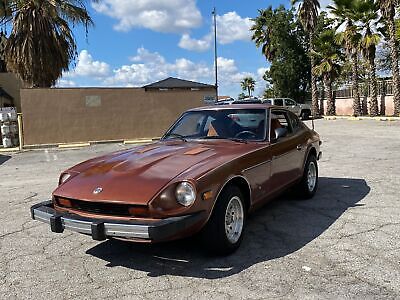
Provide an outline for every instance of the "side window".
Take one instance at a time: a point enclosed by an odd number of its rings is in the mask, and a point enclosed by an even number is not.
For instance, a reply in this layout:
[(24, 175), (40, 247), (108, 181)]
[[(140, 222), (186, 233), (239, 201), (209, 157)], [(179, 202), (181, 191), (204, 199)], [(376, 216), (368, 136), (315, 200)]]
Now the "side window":
[(296, 106), (296, 102), (290, 99), (285, 99), (286, 106)]
[(271, 122), (270, 139), (276, 138), (275, 137), (275, 129), (280, 128), (284, 128), (287, 130), (287, 134), (289, 135), (293, 133), (292, 127), (290, 121), (288, 117), (287, 112), (283, 111), (276, 111), (274, 109), (271, 113)]
[(290, 112), (289, 115), (290, 122), (293, 132), (297, 132), (301, 127), (301, 124), (299, 118), (294, 114)]
[(283, 106), (283, 99), (274, 99), (274, 105), (279, 106)]

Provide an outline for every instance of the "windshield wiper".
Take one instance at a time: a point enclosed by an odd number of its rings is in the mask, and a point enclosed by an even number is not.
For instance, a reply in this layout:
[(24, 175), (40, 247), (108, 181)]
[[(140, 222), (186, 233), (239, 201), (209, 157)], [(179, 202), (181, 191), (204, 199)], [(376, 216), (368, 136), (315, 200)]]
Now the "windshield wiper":
[(166, 138), (169, 137), (175, 137), (185, 142), (187, 142), (187, 140), (183, 135), (175, 133), (169, 133), (166, 137)]

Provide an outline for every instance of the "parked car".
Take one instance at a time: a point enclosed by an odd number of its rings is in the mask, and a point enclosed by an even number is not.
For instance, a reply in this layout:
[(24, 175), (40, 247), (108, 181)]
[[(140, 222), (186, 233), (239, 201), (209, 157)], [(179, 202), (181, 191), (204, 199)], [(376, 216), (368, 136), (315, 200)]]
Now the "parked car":
[[(119, 151), (83, 162), (61, 173), (58, 187), (54, 190), (51, 200), (32, 206), (31, 210), (32, 218), (50, 225), (51, 231), (61, 233), (65, 230), (70, 230), (91, 236), (95, 241), (112, 238), (151, 243), (174, 240), (200, 233), (205, 241), (205, 246), (216, 253), (227, 254), (238, 248), (242, 240), (248, 214), (290, 187), (295, 187), (298, 198), (312, 198), (318, 187), (318, 168), (317, 161), (320, 157), (320, 137), (314, 130), (310, 129), (294, 114), (286, 109), (263, 104), (224, 105), (192, 109), (184, 113), (166, 132), (160, 141), (126, 150)], [(242, 117), (251, 115), (258, 122), (257, 126), (237, 122), (232, 116)]]
[(298, 116), (302, 119), (304, 120), (308, 120), (312, 114), (311, 111), (311, 106), (308, 104), (302, 104), (298, 103), (294, 100), (289, 98), (269, 98), (267, 99), (263, 99), (262, 101), (263, 103), (267, 103), (273, 105), (284, 107)]

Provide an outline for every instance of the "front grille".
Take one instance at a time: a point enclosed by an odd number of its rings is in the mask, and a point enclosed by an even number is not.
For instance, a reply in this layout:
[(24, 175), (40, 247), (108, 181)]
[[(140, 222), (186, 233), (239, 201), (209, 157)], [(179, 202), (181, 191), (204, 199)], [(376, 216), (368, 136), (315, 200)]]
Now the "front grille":
[[(146, 208), (143, 206), (137, 206), (125, 204), (121, 204), (102, 202), (97, 202), (85, 201), (73, 199), (60, 198), (56, 198), (57, 204), (58, 206), (67, 208), (71, 208), (75, 210), (96, 214), (118, 216), (132, 216), (128, 209), (142, 208)], [(69, 207), (59, 200), (69, 200), (71, 204)]]

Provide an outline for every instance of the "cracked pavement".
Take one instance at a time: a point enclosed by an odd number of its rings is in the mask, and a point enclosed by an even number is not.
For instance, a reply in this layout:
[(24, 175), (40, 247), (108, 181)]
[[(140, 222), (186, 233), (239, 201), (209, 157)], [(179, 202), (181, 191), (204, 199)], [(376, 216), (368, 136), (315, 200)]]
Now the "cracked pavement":
[(400, 122), (357, 121), (339, 120), (331, 121), (319, 120), (314, 123), (322, 139), (323, 159), (319, 162), (320, 172), (319, 190), (313, 200), (299, 201), (289, 192), (268, 204), (249, 217), (243, 243), (237, 252), (227, 257), (211, 257), (204, 253), (196, 238), (156, 245), (137, 244), (115, 241), (97, 242), (86, 236), (66, 231), (62, 234), (51, 233), (48, 225), (31, 220), (29, 208), (33, 204), (48, 199), (61, 171), (85, 159), (127, 147), (120, 144), (95, 145), (88, 148), (63, 150), (54, 149), (29, 151), (0, 156), (0, 299), (93, 299), (150, 299), (157, 298), (180, 299), (190, 298), (197, 299), (269, 299), (273, 298), (338, 299), (400, 299), (400, 167)]

